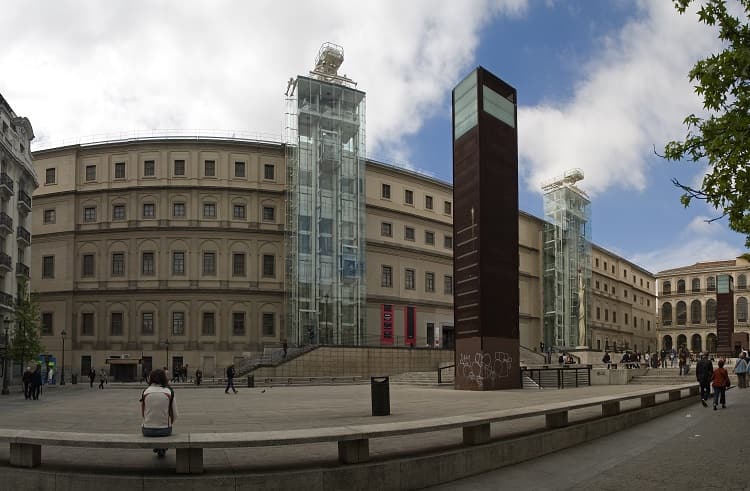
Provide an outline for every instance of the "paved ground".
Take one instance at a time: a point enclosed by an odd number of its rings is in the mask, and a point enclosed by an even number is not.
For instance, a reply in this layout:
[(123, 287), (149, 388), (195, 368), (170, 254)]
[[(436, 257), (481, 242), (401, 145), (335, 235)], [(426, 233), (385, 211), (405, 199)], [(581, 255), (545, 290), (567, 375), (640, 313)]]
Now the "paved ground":
[(436, 490), (469, 490), (476, 491), (501, 489), (540, 490), (618, 491), (625, 489), (692, 490), (750, 490), (747, 474), (748, 460), (750, 456), (750, 433), (747, 422), (750, 417), (750, 390), (738, 390), (734, 388), (727, 395), (728, 409), (703, 408), (699, 403), (603, 439), (597, 440), (581, 446), (514, 466), (432, 488)]
[[(455, 391), (449, 388), (427, 388), (391, 385), (390, 395), (392, 416), (371, 417), (370, 385), (344, 385), (340, 386), (239, 388), (239, 394), (225, 394), (221, 388), (176, 388), (176, 398), (179, 414), (175, 427), (176, 432), (227, 432), (338, 426), (352, 424), (410, 421), (455, 414), (466, 414), (635, 391), (643, 387), (615, 386), (600, 386), (560, 390), (521, 390), (490, 392)], [(19, 392), (0, 398), (1, 426), (6, 427), (61, 431), (114, 433), (139, 432), (140, 417), (138, 400), (143, 386), (108, 386), (103, 390), (89, 388), (87, 384), (69, 385), (59, 388), (47, 388), (40, 401), (26, 401)], [(251, 449), (205, 450), (204, 459), (207, 472), (233, 470), (251, 471), (285, 469), (291, 466), (334, 466), (338, 458), (336, 444), (326, 444)], [(152, 452), (137, 450), (58, 448), (43, 449), (43, 466), (50, 468), (77, 468), (91, 472), (123, 472), (138, 469), (151, 473), (174, 473), (174, 451), (169, 450), (166, 460), (158, 460)], [(375, 439), (370, 442), (370, 449), (374, 459), (423, 451), (427, 449), (455, 447), (461, 443), (461, 429), (421, 434), (417, 437)], [(493, 437), (544, 427), (544, 417), (493, 425)], [(574, 421), (598, 415), (598, 407), (571, 412), (569, 420)], [(0, 459), (7, 460), (8, 447), (4, 445), (0, 447)], [(639, 405), (637, 400), (622, 405), (624, 409)]]

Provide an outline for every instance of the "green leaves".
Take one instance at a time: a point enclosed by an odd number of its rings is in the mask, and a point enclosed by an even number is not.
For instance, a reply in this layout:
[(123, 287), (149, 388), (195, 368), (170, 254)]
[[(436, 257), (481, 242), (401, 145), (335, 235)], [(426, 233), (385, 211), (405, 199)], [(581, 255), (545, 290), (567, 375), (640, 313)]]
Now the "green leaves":
[(19, 286), (20, 292), (18, 301), (15, 312), (15, 321), (11, 337), (10, 349), (10, 353), (13, 360), (20, 363), (26, 363), (37, 359), (44, 349), (41, 343), (40, 334), (40, 309), (38, 301), (35, 294), (29, 295), (26, 291), (26, 284)]
[[(736, 5), (741, 6), (745, 16), (741, 18), (730, 15), (725, 0), (703, 0), (697, 14), (700, 22), (710, 26), (717, 26), (724, 50), (697, 62), (689, 73), (689, 79), (696, 83), (695, 91), (703, 100), (703, 108), (710, 113), (704, 118), (691, 114), (682, 121), (688, 130), (684, 140), (668, 142), (665, 146), (663, 158), (670, 161), (688, 160), (709, 167), (700, 189), (695, 189), (673, 180), (674, 184), (685, 191), (680, 198), (681, 204), (686, 207), (695, 199), (703, 200), (716, 208), (720, 213), (719, 218), (727, 216), (730, 228), (747, 236), (746, 246), (750, 247), (750, 175), (747, 170), (750, 159), (750, 27), (748, 23), (750, 11), (750, 0), (736, 0)], [(695, 0), (674, 0), (675, 7), (682, 15)]]

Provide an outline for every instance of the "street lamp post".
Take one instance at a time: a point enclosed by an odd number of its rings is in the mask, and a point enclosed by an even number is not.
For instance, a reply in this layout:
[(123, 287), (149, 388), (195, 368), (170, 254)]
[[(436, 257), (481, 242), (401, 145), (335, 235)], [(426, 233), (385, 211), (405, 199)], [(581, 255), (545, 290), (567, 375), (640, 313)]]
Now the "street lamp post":
[(9, 351), (10, 348), (9, 343), (9, 328), (11, 321), (7, 318), (3, 320), (4, 326), (4, 350), (2, 364), (3, 362), (3, 378), (2, 389), (0, 392), (0, 394), (5, 395), (9, 395), (9, 374), (8, 359), (10, 354)]
[(169, 369), (169, 341), (167, 337), (164, 342), (166, 349), (166, 366), (168, 371)]
[(325, 333), (325, 338), (326, 344), (330, 344), (330, 324), (328, 320), (327, 313), (328, 307), (329, 295), (325, 293), (324, 298), (324, 311)]
[(62, 361), (60, 373), (60, 384), (58, 385), (65, 385), (65, 371), (64, 373), (65, 365), (65, 340), (66, 332), (64, 329), (61, 333), (62, 345)]

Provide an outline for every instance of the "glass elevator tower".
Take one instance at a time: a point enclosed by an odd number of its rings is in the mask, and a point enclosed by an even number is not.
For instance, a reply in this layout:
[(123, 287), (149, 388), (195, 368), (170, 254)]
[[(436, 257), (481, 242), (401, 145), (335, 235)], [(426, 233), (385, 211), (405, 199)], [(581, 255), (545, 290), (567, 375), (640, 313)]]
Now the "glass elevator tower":
[(365, 340), (365, 93), (356, 89), (356, 83), (336, 72), (343, 61), (343, 48), (326, 42), (317, 55), (315, 69), (308, 75), (290, 79), (287, 89), (286, 151), (288, 190), (286, 225), (287, 229), (286, 288), (287, 294), (287, 339), (290, 345), (324, 344), (359, 345)]
[(584, 177), (581, 169), (573, 169), (543, 185), (545, 216), (543, 262), (544, 341), (547, 346), (570, 349), (591, 347), (591, 334), (588, 325), (591, 307), (591, 243), (590, 200), (584, 191), (574, 185)]

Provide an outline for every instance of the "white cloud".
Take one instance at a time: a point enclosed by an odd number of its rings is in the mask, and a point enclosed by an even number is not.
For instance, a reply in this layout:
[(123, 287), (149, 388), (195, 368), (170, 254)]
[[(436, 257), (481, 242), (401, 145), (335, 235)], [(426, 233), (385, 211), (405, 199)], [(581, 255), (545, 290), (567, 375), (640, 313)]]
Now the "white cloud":
[(284, 94), (288, 77), (308, 72), (322, 42), (332, 41), (345, 47), (345, 60), (341, 70), (367, 91), (368, 149), (375, 153), (408, 157), (402, 139), (418, 131), (424, 120), (440, 110), (440, 103), (461, 74), (472, 65), (480, 29), (496, 15), (522, 15), (528, 0), (473, 0), (465, 2), (423, 0), (363, 2), (328, 0), (312, 2), (289, 2), (171, 1), (85, 2), (78, 0), (49, 1), (5, 5), (0, 20), (0, 90), (19, 114), (29, 117), (41, 141), (123, 131), (161, 129), (232, 129), (283, 136)]
[(584, 189), (595, 194), (614, 186), (641, 190), (645, 188), (647, 163), (653, 156), (653, 146), (660, 152), (665, 142), (685, 135), (682, 121), (687, 114), (698, 111), (702, 106), (686, 76), (695, 60), (715, 50), (718, 43), (713, 32), (700, 23), (692, 12), (679, 16), (671, 2), (641, 0), (638, 4), (639, 15), (612, 37), (602, 40), (602, 48), (583, 70), (582, 77), (571, 99), (564, 103), (519, 108), (519, 148), (523, 175), (527, 176), (529, 189), (538, 192), (541, 182), (574, 167), (581, 167), (585, 173)]

